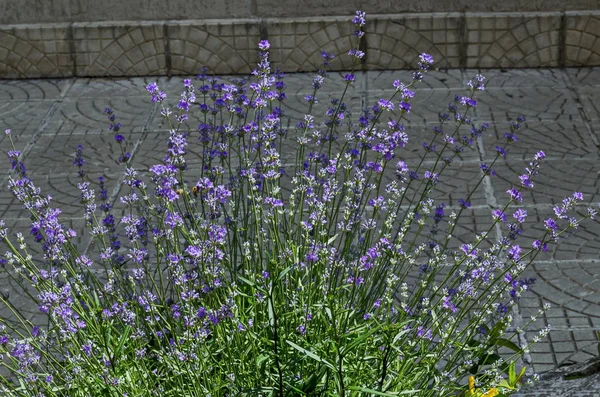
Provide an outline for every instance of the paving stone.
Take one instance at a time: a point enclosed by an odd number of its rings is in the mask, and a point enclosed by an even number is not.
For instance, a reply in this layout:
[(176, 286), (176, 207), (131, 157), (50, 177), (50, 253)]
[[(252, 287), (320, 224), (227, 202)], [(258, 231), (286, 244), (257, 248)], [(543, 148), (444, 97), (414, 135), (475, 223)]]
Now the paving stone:
[(258, 43), (260, 39), (260, 25), (258, 21), (229, 23), (198, 21), (188, 21), (176, 22), (172, 21), (167, 24), (170, 54), (172, 58), (172, 73), (177, 74), (197, 74), (205, 66), (212, 70), (218, 70), (220, 74), (249, 74), (258, 62)]
[(117, 118), (116, 121), (122, 124), (121, 133), (126, 134), (130, 132), (139, 132), (143, 131), (152, 113), (153, 106), (147, 97), (99, 97), (93, 98), (76, 100), (64, 100), (58, 107), (53, 117), (49, 120), (47, 128), (43, 131), (45, 135), (53, 135), (58, 134), (67, 136), (92, 132), (108, 132), (110, 123), (104, 111), (108, 107), (112, 108)]
[(543, 67), (559, 66), (560, 13), (533, 14), (521, 13), (504, 13), (502, 14), (467, 14), (466, 19), (466, 25), (468, 41), (467, 54), (467, 67), (495, 68), (518, 67), (531, 67), (536, 64)]
[[(425, 74), (424, 79), (416, 84), (413, 89), (418, 93), (430, 89), (450, 90), (459, 89), (466, 89), (466, 83), (468, 79), (473, 77), (479, 72), (474, 70), (467, 70), (463, 72), (461, 69), (448, 69), (443, 71), (433, 70), (429, 71)], [(394, 71), (386, 70), (380, 71), (366, 71), (364, 76), (357, 77), (361, 80), (367, 78), (367, 86), (370, 91), (385, 90), (392, 90), (394, 81), (399, 80), (405, 84), (411, 83), (413, 79), (412, 77), (413, 71), (407, 70), (396, 70)]]
[(457, 48), (460, 44), (460, 15), (456, 13), (424, 15), (416, 18), (410, 15), (406, 16), (402, 15), (371, 19), (366, 28), (367, 32), (366, 39), (369, 50), (366, 63), (370, 69), (396, 69), (416, 67), (419, 55), (424, 52), (431, 54), (436, 61), (435, 65), (440, 68), (457, 67), (461, 64)]
[(145, 89), (146, 85), (152, 82), (157, 82), (162, 89), (164, 82), (169, 79), (166, 77), (162, 77), (148, 76), (150, 77), (132, 78), (127, 79), (123, 78), (118, 79), (114, 78), (79, 78), (73, 80), (73, 84), (69, 90), (68, 99), (72, 100), (77, 99), (84, 98), (113, 97), (111, 98), (128, 97), (146, 97), (149, 104), (151, 96)]
[(518, 138), (517, 142), (506, 143), (505, 133), (510, 132), (511, 122), (506, 121), (491, 124), (483, 136), (485, 151), (485, 157), (488, 162), (493, 161), (497, 154), (496, 146), (503, 147), (508, 152), (507, 161), (521, 160), (531, 161), (537, 152), (543, 151), (549, 159), (579, 159), (583, 158), (594, 160), (598, 158), (599, 152), (589, 131), (589, 124), (582, 121), (572, 121), (564, 119), (556, 121), (530, 121), (523, 123), (521, 129), (515, 133)]
[(570, 83), (575, 90), (579, 90), (586, 87), (591, 86), (596, 86), (600, 85), (600, 67), (588, 67), (586, 68), (565, 68), (566, 73)]
[[(164, 30), (161, 24), (147, 23), (142, 22), (134, 26), (115, 23), (73, 23), (73, 30), (76, 65), (78, 76), (133, 76), (166, 75), (167, 71)], [(143, 43), (147, 43), (144, 53), (139, 49)]]
[[(597, 182), (598, 173), (600, 169), (597, 161), (584, 159), (570, 159), (570, 161), (549, 160), (543, 161), (538, 175), (533, 178), (534, 185), (533, 189), (522, 190), (523, 204), (552, 204), (561, 203), (563, 199), (570, 196), (576, 191), (584, 193), (585, 202), (600, 202), (599, 189)], [(497, 177), (491, 178), (497, 196), (504, 201), (507, 196), (506, 191), (512, 187), (516, 187), (520, 185), (519, 176), (525, 173), (529, 162), (514, 160), (506, 163), (497, 163), (494, 167), (497, 173)]]
[(78, 144), (83, 146), (83, 156), (85, 163), (82, 169), (91, 179), (97, 174), (103, 172), (118, 172), (124, 170), (125, 166), (118, 159), (123, 155), (123, 151), (132, 152), (142, 139), (142, 133), (125, 133), (125, 141), (122, 146), (116, 142), (112, 130), (98, 133), (89, 133), (75, 135), (66, 140), (63, 135), (45, 135), (38, 138), (33, 147), (28, 153), (24, 161), (29, 171), (33, 174), (69, 173), (77, 174), (78, 169), (73, 163)]
[(62, 91), (70, 84), (70, 80), (48, 79), (39, 80), (31, 79), (26, 80), (10, 80), (2, 82), (2, 91), (0, 91), (0, 101), (22, 101), (45, 100), (54, 100), (60, 98)]
[(479, 93), (476, 97), (478, 104), (475, 113), (479, 120), (486, 121), (504, 122), (509, 120), (513, 120), (519, 115), (525, 116), (528, 121), (581, 121), (582, 117), (580, 113), (579, 106), (571, 90), (567, 89), (543, 87), (536, 87), (532, 88), (504, 89), (489, 90)]
[(598, 106), (597, 101), (600, 100), (600, 96), (593, 86), (591, 87), (582, 87), (577, 89), (578, 99), (580, 101), (583, 108), (583, 113), (586, 119), (593, 121), (592, 128), (595, 134), (598, 135), (598, 120), (600, 120), (600, 109)]
[(0, 64), (0, 75), (4, 78), (34, 78), (67, 77), (73, 76), (74, 67), (72, 59), (69, 53), (68, 36), (68, 24), (40, 24), (36, 26), (27, 25), (3, 26), (0, 30), (0, 53), (2, 57)]
[(600, 42), (598, 39), (599, 34), (598, 27), (600, 27), (600, 19), (597, 13), (581, 11), (579, 12), (567, 12), (565, 16), (565, 22), (566, 26), (565, 33), (565, 52), (566, 58), (565, 62), (566, 66), (579, 66), (592, 64), (600, 58)]

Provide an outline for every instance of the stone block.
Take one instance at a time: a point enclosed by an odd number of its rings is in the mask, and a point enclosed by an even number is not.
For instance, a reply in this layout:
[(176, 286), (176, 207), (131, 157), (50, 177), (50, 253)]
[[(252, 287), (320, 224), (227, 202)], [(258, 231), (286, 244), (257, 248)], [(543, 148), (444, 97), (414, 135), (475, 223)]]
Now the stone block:
[(72, 75), (73, 67), (71, 60), (67, 63), (61, 62), (62, 58), (63, 48), (67, 47), (68, 33), (68, 26), (59, 24), (46, 25), (21, 25), (0, 27), (0, 51), (4, 54), (0, 59), (0, 78), (29, 78), (52, 77), (67, 77)]
[(171, 56), (172, 70), (173, 74), (197, 74), (204, 65), (216, 73), (225, 74), (248, 74), (254, 69), (258, 59), (257, 51), (260, 38), (260, 25), (258, 21), (234, 21), (227, 24), (223, 23), (200, 21), (188, 21), (184, 22), (168, 22), (169, 42)]
[[(458, 21), (460, 17), (458, 14), (430, 14), (426, 15), (412, 14), (398, 15), (380, 16), (372, 18), (366, 28), (367, 46), (367, 67), (379, 69), (393, 69), (412, 68), (416, 67), (418, 55), (424, 52), (433, 55), (437, 66), (442, 68), (454, 66), (458, 66), (458, 60), (449, 58), (457, 56), (455, 44), (459, 41), (460, 33)], [(376, 49), (380, 50), (379, 56), (375, 57), (369, 49)], [(385, 62), (380, 57), (386, 53)]]
[(565, 66), (595, 66), (600, 65), (600, 40), (597, 39), (600, 35), (600, 12), (594, 11), (590, 12), (566, 12), (566, 19), (565, 44)]
[(324, 18), (312, 20), (285, 20), (281, 21), (267, 20), (266, 27), (273, 44), (272, 51), (273, 58), (284, 71), (291, 72), (305, 72), (316, 71), (322, 68), (322, 59), (321, 54), (324, 50), (337, 56), (331, 62), (331, 69), (336, 70), (348, 70), (352, 68), (353, 60), (346, 53), (357, 43), (353, 35), (354, 28), (345, 19), (337, 18)]
[[(159, 21), (157, 24), (140, 24), (128, 25), (92, 23), (86, 23), (74, 24), (73, 30), (75, 57), (78, 76), (135, 76), (148, 74), (153, 75), (167, 75), (166, 58), (164, 47), (164, 38), (162, 34), (162, 25)], [(152, 58), (150, 62), (145, 61)]]
[(467, 13), (466, 18), (467, 36), (467, 67), (502, 68), (555, 66), (559, 65), (559, 35), (561, 15), (557, 13), (519, 13), (476, 14)]

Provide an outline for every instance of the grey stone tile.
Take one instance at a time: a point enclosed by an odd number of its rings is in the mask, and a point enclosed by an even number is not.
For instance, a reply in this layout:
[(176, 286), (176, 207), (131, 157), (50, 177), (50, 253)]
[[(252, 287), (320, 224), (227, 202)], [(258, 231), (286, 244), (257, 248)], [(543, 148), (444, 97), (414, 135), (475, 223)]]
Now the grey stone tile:
[(36, 133), (52, 107), (53, 103), (49, 101), (0, 101), (0, 127), (3, 136), (5, 129), (11, 129), (13, 137), (20, 136), (31, 136)]
[[(582, 159), (567, 161), (549, 160), (542, 162), (539, 175), (533, 177), (534, 189), (524, 189), (522, 195), (524, 200), (522, 204), (552, 204), (561, 203), (564, 198), (570, 196), (576, 191), (583, 192), (585, 202), (600, 202), (599, 187), (597, 181), (599, 166), (597, 161)], [(508, 196), (505, 192), (512, 187), (516, 187), (520, 185), (519, 176), (525, 173), (528, 161), (510, 160), (506, 163), (498, 163), (494, 166), (498, 175), (491, 180), (499, 202), (507, 202)]]
[(224, 23), (220, 22), (193, 21), (173, 22), (167, 24), (173, 74), (197, 74), (205, 66), (222, 74), (249, 74), (258, 62), (258, 44), (260, 40), (260, 25), (258, 21), (230, 22)]
[(27, 25), (3, 26), (0, 30), (0, 75), (4, 78), (26, 78), (69, 77), (73, 75), (74, 68), (72, 57), (69, 53), (68, 36), (68, 24), (48, 24), (46, 25)]
[[(312, 94), (314, 90), (313, 81), (317, 74), (316, 72), (312, 73), (286, 73), (283, 80), (286, 86), (285, 92), (289, 97), (297, 94)], [(329, 72), (325, 78), (322, 87), (318, 92), (337, 93), (341, 94), (346, 87), (346, 82), (344, 81), (344, 77), (348, 72)], [(349, 87), (349, 91), (360, 91), (363, 86), (363, 82), (366, 78), (369, 82), (371, 81), (370, 72), (359, 72), (355, 72), (356, 81), (353, 85)]]
[[(546, 87), (555, 89), (568, 87), (567, 75), (560, 69), (485, 69), (477, 71), (485, 77), (484, 82), (486, 89), (493, 89), (500, 88), (504, 89), (517, 88), (527, 88)], [(468, 69), (464, 72), (470, 76), (474, 75), (475, 70)]]
[(594, 87), (584, 87), (577, 90), (578, 99), (583, 107), (583, 113), (586, 119), (592, 121), (592, 125), (594, 134), (598, 137), (598, 128), (600, 117), (600, 109), (597, 102), (600, 98), (600, 94), (597, 89), (594, 89)]
[(518, 115), (523, 115), (530, 121), (537, 121), (582, 120), (578, 104), (572, 92), (568, 89), (541, 87), (532, 87), (534, 88), (505, 89), (489, 90), (477, 95), (478, 105), (475, 113), (480, 120), (501, 122), (513, 119)]
[(268, 20), (266, 27), (268, 29), (272, 46), (271, 59), (276, 65), (280, 65), (284, 72), (313, 72), (319, 70), (322, 66), (322, 60), (321, 55), (322, 51), (335, 54), (336, 58), (331, 61), (331, 69), (336, 70), (353, 70), (354, 59), (347, 54), (355, 41), (353, 35), (353, 26), (340, 18), (325, 18), (321, 20), (311, 20), (302, 22), (293, 20)]
[(74, 80), (73, 84), (69, 90), (67, 98), (70, 99), (108, 97), (114, 98), (134, 96), (135, 97), (147, 97), (150, 104), (150, 96), (145, 89), (146, 85), (152, 82), (158, 82), (162, 87), (162, 83), (168, 79), (167, 77), (160, 77), (149, 76), (145, 77), (119, 78), (79, 78)]
[(594, 12), (567, 12), (565, 15), (565, 60), (566, 66), (597, 66), (600, 61), (600, 42), (598, 39), (600, 23), (600, 18), (598, 14)]
[[(428, 71), (425, 75), (423, 80), (414, 86), (414, 90), (418, 92), (426, 90), (429, 88), (444, 90), (450, 90), (466, 88), (466, 81), (477, 73), (471, 70), (464, 72), (459, 69), (448, 69), (439, 71), (434, 70)], [(367, 78), (368, 82), (368, 89), (372, 91), (383, 90), (394, 90), (393, 84), (395, 80), (399, 80), (405, 84), (412, 82), (412, 71), (404, 70), (391, 71), (387, 70), (381, 71), (367, 71), (365, 76), (360, 78)]]
[(585, 67), (583, 68), (566, 68), (565, 70), (569, 79), (573, 86), (577, 90), (590, 86), (596, 86), (600, 85), (600, 67)]
[(495, 68), (528, 67), (547, 67), (558, 66), (559, 62), (560, 28), (560, 13), (533, 14), (513, 13), (467, 14), (466, 22), (468, 42), (467, 53), (467, 67)]
[(419, 55), (424, 52), (431, 54), (436, 61), (435, 68), (460, 67), (460, 60), (458, 48), (460, 44), (460, 28), (459, 23), (460, 15), (456, 13), (427, 15), (397, 15), (373, 19), (366, 26), (367, 53), (366, 64), (371, 69), (399, 69), (416, 68)]
[(164, 30), (162, 24), (142, 22), (136, 25), (128, 25), (109, 23), (74, 23), (73, 29), (77, 75), (82, 76), (134, 76), (163, 75), (167, 74)]
[(102, 172), (118, 172), (125, 169), (124, 165), (119, 162), (119, 158), (123, 155), (123, 151), (131, 153), (141, 140), (143, 136), (139, 133), (125, 133), (125, 141), (121, 147), (115, 140), (111, 130), (99, 133), (90, 133), (74, 135), (45, 135), (38, 138), (24, 160), (28, 170), (33, 174), (50, 174), (54, 173), (77, 174), (78, 169), (73, 163), (78, 144), (83, 146), (83, 158), (85, 162), (82, 170), (91, 177)]
[(49, 120), (47, 128), (43, 131), (45, 135), (51, 135), (58, 134), (65, 135), (82, 134), (90, 132), (109, 132), (109, 122), (104, 111), (107, 107), (112, 108), (116, 117), (116, 121), (122, 124), (121, 132), (124, 134), (143, 131), (154, 107), (149, 98), (145, 97), (100, 97), (98, 98), (87, 98), (79, 100), (68, 100), (61, 103), (53, 117)]
[(482, 138), (484, 143), (486, 161), (492, 161), (497, 156), (496, 146), (504, 147), (508, 154), (507, 158), (510, 163), (517, 160), (531, 161), (536, 152), (543, 151), (549, 159), (578, 159), (585, 158), (591, 160), (598, 159), (598, 150), (590, 133), (588, 124), (577, 120), (569, 120), (565, 118), (554, 122), (546, 121), (527, 121), (521, 124), (522, 128), (515, 133), (519, 140), (508, 144), (504, 134), (510, 131), (511, 122), (505, 121), (491, 124), (489, 128), (484, 133)]
[(46, 79), (40, 80), (28, 79), (26, 80), (6, 80), (0, 81), (0, 101), (21, 101), (44, 100), (54, 100), (60, 98), (62, 92), (70, 84), (70, 80)]

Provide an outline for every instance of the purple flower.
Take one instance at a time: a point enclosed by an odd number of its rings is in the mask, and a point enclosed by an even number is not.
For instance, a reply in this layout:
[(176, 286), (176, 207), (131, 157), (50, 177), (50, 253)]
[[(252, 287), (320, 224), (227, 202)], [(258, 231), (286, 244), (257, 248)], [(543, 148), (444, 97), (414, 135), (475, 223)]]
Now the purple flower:
[(366, 23), (366, 13), (361, 11), (357, 10), (355, 15), (352, 20), (352, 23), (361, 27), (365, 25)]
[(525, 219), (527, 216), (528, 215), (526, 210), (524, 209), (518, 209), (514, 212), (513, 216), (517, 221), (519, 223), (524, 223)]
[(155, 103), (160, 103), (164, 101), (167, 97), (167, 96), (164, 92), (160, 91), (160, 90), (156, 82), (151, 82), (153, 83), (149, 83), (146, 87), (146, 89), (152, 96), (152, 102)]
[(261, 51), (268, 51), (270, 48), (270, 44), (268, 40), (263, 40), (259, 42), (258, 46)]
[(361, 51), (356, 49), (351, 49), (348, 53), (348, 55), (352, 56), (357, 59), (359, 59), (363, 58), (365, 54)]
[(513, 260), (516, 261), (517, 261), (520, 259), (520, 255), (522, 251), (521, 247), (518, 245), (513, 245), (508, 251), (508, 257)]
[(497, 209), (493, 211), (492, 214), (493, 219), (497, 221), (506, 222), (507, 217), (506, 214), (501, 210)]
[(399, 105), (398, 104), (400, 110), (406, 113), (410, 113), (411, 111), (411, 104), (407, 102), (400, 102)]
[(495, 149), (498, 155), (504, 158), (506, 158), (507, 154), (506, 150), (503, 148), (499, 146), (496, 146)]
[(378, 101), (378, 105), (379, 107), (388, 111), (393, 111), (394, 109), (394, 104), (390, 101), (385, 99), (381, 99)]
[(484, 163), (483, 162), (480, 166), (480, 168), (482, 171), (484, 175), (495, 176), (496, 174), (495, 169), (494, 171), (491, 167)]
[(552, 231), (556, 231), (558, 227), (557, 223), (551, 218), (549, 218), (544, 221), (544, 225), (547, 230)]
[(509, 142), (516, 142), (518, 141), (518, 137), (514, 134), (508, 132), (504, 134), (504, 136), (508, 143)]
[(78, 173), (79, 177), (83, 178), (85, 175), (85, 173), (82, 168), (85, 163), (85, 162), (83, 158), (83, 146), (78, 144), (77, 149), (74, 161), (73, 160), (73, 165), (77, 166), (79, 169)]
[(506, 191), (506, 193), (508, 193), (512, 200), (516, 201), (517, 202), (522, 202), (523, 200), (521, 193), (516, 189), (514, 188), (512, 188)]
[(430, 55), (426, 53), (422, 53), (419, 57), (420, 62), (427, 65), (430, 65), (434, 63), (434, 58)]
[(532, 244), (532, 248), (538, 250), (545, 252), (548, 250), (547, 245), (548, 244), (541, 244), (543, 243), (539, 240), (535, 240)]
[(455, 304), (451, 301), (451, 296), (447, 296), (443, 298), (442, 303), (443, 308), (448, 309), (453, 313), (455, 313), (459, 310), (458, 309)]
[(530, 177), (530, 175), (526, 174), (522, 174), (524, 175), (519, 176), (522, 186), (530, 188), (533, 188), (534, 184), (531, 180)]

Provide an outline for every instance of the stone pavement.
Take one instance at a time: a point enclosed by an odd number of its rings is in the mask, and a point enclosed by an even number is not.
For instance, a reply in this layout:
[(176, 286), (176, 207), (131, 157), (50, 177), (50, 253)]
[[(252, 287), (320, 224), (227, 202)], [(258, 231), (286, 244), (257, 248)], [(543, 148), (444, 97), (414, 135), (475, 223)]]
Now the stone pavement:
[[(552, 211), (552, 207), (576, 190), (584, 193), (586, 203), (600, 204), (600, 68), (573, 69), (485, 70), (487, 90), (480, 94), (474, 120), (490, 122), (491, 127), (479, 141), (477, 151), (465, 152), (462, 161), (456, 161), (438, 186), (437, 197), (452, 207), (474, 183), (481, 161), (489, 161), (494, 155), (494, 146), (508, 129), (509, 121), (521, 114), (527, 118), (526, 129), (520, 135), (520, 141), (511, 148), (507, 160), (497, 165), (497, 174), (474, 199), (469, 221), (459, 233), (463, 237), (484, 231), (491, 223), (490, 208), (506, 202), (506, 191), (518, 178), (535, 152), (542, 149), (547, 155), (534, 190), (524, 194), (524, 205), (530, 216), (521, 243), (528, 244), (543, 231), (541, 223)], [(72, 163), (77, 144), (84, 145), (87, 172), (90, 178), (104, 175), (113, 201), (118, 197), (122, 172), (116, 160), (119, 154), (103, 112), (104, 107), (112, 107), (123, 126), (122, 131), (133, 145), (134, 165), (140, 169), (147, 168), (163, 158), (166, 127), (144, 89), (149, 81), (158, 81), (174, 101), (182, 87), (182, 77), (121, 79), (82, 78), (57, 80), (24, 80), (0, 81), (0, 131), (11, 127), (17, 148), (22, 151), (31, 176), (63, 211), (63, 221), (78, 231), (84, 226), (76, 185), (79, 181)], [(523, 344), (548, 325), (552, 325), (550, 336), (535, 344), (525, 359), (525, 365), (535, 372), (549, 371), (559, 366), (584, 361), (596, 355), (600, 325), (600, 222), (588, 220), (578, 231), (554, 246), (530, 267), (528, 275), (537, 279), (532, 291), (521, 298), (519, 318), (523, 324), (547, 302), (553, 305), (541, 318), (530, 324)], [(477, 70), (452, 70), (431, 73), (417, 91), (408, 130), (412, 142), (404, 155), (409, 161), (419, 156), (424, 136), (430, 132), (437, 115), (458, 93), (464, 93), (464, 84)], [(391, 94), (394, 79), (408, 80), (408, 71), (383, 72), (373, 71), (360, 74), (348, 101), (353, 109), (359, 109)], [(28, 233), (28, 216), (6, 189), (8, 165), (0, 167), (0, 219), (5, 219), (10, 231)], [(293, 120), (301, 118), (306, 106), (302, 99), (309, 91), (312, 74), (296, 74), (287, 76), (288, 98), (284, 109)], [(327, 96), (339, 96), (343, 87), (337, 74), (331, 74), (320, 97), (323, 107), (327, 105)], [(10, 146), (6, 135), (0, 134), (0, 158), (5, 158)], [(190, 148), (190, 169), (198, 168), (198, 152)], [(6, 291), (12, 288), (7, 280), (1, 282), (0, 289)], [(190, 120), (191, 131), (195, 131), (195, 122)]]

